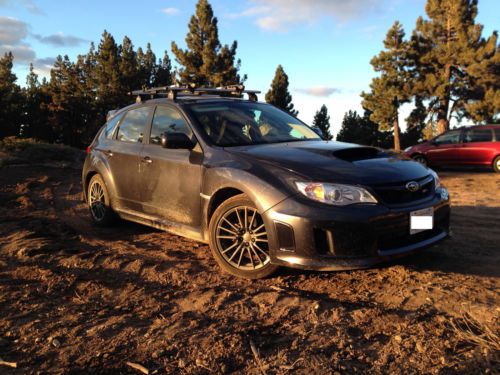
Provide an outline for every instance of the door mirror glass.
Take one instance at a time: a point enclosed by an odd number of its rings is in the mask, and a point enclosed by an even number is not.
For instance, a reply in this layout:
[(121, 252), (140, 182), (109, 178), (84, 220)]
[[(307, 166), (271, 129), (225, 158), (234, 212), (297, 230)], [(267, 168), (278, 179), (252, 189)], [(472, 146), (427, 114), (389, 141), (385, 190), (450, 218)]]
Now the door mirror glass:
[(161, 136), (161, 145), (163, 148), (176, 149), (193, 149), (194, 145), (190, 138), (184, 133), (178, 133), (174, 132), (170, 133), (165, 131)]

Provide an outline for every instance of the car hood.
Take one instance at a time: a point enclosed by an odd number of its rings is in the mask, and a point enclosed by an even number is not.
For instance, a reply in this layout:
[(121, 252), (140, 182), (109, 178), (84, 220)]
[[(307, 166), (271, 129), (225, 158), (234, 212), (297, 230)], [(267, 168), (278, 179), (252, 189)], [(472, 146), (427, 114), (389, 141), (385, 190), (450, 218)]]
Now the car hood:
[(430, 170), (419, 163), (413, 161), (403, 155), (373, 147), (330, 141), (301, 141), (296, 142), (233, 147), (224, 149), (230, 153), (241, 157), (252, 163), (268, 163), (286, 170), (308, 181), (348, 183), (371, 186), (408, 181), (429, 176)]

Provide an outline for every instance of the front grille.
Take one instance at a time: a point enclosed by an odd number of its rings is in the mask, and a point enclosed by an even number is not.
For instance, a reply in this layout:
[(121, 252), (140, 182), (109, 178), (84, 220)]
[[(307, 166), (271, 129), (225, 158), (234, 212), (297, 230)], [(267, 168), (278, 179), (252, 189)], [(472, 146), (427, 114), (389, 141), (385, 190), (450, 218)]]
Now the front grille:
[(364, 257), (377, 255), (377, 249), (382, 254), (386, 251), (396, 249), (421, 242), (436, 236), (449, 230), (449, 222), (450, 206), (443, 206), (434, 210), (434, 228), (415, 234), (410, 234), (410, 225), (409, 212), (396, 213), (390, 216), (386, 216), (369, 224), (354, 223), (350, 224), (346, 223), (337, 223), (325, 228), (314, 228), (314, 240), (318, 254), (327, 257), (333, 256), (347, 258), (354, 257)]
[(414, 244), (431, 238), (445, 231), (448, 231), (449, 225), (449, 206), (444, 206), (434, 211), (434, 229), (423, 231), (419, 233), (411, 235), (409, 232), (409, 214), (402, 214), (390, 220), (385, 220), (375, 225), (378, 235), (378, 247), (380, 251), (384, 251), (398, 248)]
[(435, 190), (434, 178), (431, 175), (420, 179), (410, 180), (417, 182), (421, 188), (414, 192), (409, 191), (406, 186), (409, 181), (401, 183), (378, 186), (373, 187), (377, 196), (378, 196), (383, 203), (390, 205), (400, 205), (420, 201), (431, 198)]

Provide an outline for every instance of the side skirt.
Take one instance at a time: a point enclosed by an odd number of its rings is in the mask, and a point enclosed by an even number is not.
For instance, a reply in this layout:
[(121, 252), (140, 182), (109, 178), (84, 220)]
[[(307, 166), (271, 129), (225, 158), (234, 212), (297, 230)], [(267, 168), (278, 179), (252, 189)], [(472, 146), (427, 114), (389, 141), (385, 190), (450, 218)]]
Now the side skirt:
[(202, 231), (199, 229), (184, 225), (171, 222), (167, 220), (134, 211), (131, 211), (120, 208), (114, 211), (123, 219), (135, 222), (171, 233), (177, 235), (201, 242), (208, 243), (203, 237)]

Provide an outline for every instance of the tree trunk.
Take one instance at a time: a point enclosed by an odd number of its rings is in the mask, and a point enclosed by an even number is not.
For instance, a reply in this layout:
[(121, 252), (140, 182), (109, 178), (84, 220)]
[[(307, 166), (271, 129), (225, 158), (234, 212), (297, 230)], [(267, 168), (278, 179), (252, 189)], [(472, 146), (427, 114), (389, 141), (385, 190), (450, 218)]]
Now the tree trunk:
[(449, 130), (448, 113), (449, 108), (450, 88), (451, 71), (451, 67), (448, 63), (445, 67), (445, 73), (444, 71), (446, 86), (446, 91), (445, 95), (439, 99), (439, 105), (437, 121), (437, 131), (439, 135)]
[(399, 121), (397, 114), (396, 116), (393, 123), (394, 131), (394, 148), (396, 151), (400, 151), (400, 140)]
[(438, 135), (439, 135), (449, 130), (449, 126), (448, 117), (447, 115), (449, 102), (447, 99), (440, 99), (440, 104), (437, 115), (437, 131)]

